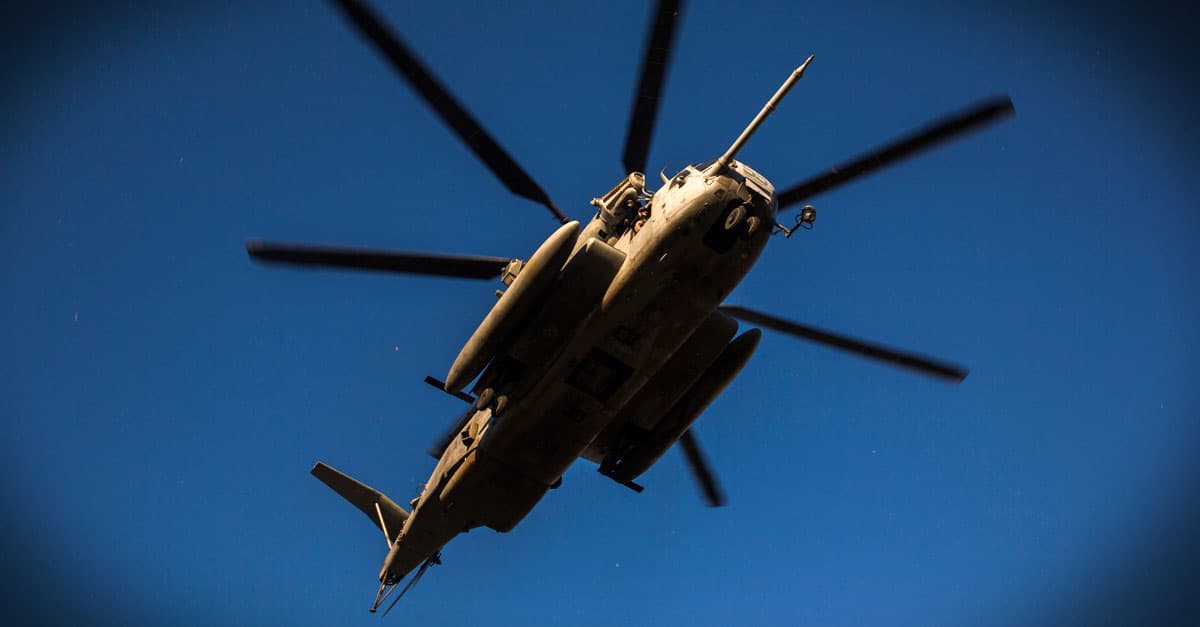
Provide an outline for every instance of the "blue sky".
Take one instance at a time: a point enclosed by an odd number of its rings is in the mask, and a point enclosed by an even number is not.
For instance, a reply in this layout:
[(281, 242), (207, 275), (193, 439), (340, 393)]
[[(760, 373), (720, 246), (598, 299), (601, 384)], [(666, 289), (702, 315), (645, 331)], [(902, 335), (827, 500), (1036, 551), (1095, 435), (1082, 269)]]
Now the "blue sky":
[[(986, 95), (1008, 92), (1016, 118), (818, 198), (816, 230), (773, 242), (729, 302), (957, 361), (972, 368), (964, 384), (952, 387), (768, 332), (748, 367), (695, 428), (731, 504), (707, 510), (675, 452), (644, 476), (642, 495), (608, 482), (582, 461), (512, 534), (478, 530), (460, 538), (389, 619), (435, 624), (1002, 624), (1084, 615), (1117, 597), (1164, 593), (1171, 556), (1197, 554), (1181, 531), (1196, 513), (1198, 314), (1195, 89), (1175, 57), (1189, 40), (1180, 12), (1019, 7), (959, 9), (749, 0), (735, 5), (695, 0), (685, 12), (647, 169), (671, 171), (719, 155), (798, 62), (815, 53), (809, 72), (739, 157), (782, 187)], [(304, 272), (251, 265), (242, 248), (245, 237), (526, 257), (555, 226), (543, 208), (509, 195), (325, 2), (81, 9), (65, 2), (34, 16), (5, 9), (0, 226), (0, 400), (7, 593), (32, 624), (82, 620), (166, 624), (363, 625), (385, 546), (375, 529), (307, 473), (319, 458), (406, 502), (432, 469), (427, 444), (461, 408), (420, 381), (443, 374), (492, 301), (493, 284), (342, 272)], [(510, 2), (383, 4), (393, 25), (572, 218), (590, 218), (588, 203), (623, 176), (619, 157), (649, 10), (642, 2), (576, 3)]]

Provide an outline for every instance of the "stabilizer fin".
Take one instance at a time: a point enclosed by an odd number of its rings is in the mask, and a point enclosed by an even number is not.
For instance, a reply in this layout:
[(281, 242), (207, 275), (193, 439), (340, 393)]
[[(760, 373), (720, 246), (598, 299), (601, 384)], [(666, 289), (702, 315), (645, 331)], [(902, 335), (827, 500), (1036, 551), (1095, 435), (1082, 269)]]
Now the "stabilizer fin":
[(378, 491), (319, 461), (311, 469), (311, 474), (320, 480), (367, 516), (375, 526), (383, 532), (390, 546), (400, 531), (409, 513), (385, 495)]

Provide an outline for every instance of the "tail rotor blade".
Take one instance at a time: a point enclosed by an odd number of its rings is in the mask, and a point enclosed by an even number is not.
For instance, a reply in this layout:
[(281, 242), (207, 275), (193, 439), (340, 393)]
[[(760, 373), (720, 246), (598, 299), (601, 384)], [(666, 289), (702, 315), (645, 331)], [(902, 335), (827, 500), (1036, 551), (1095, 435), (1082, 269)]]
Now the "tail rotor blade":
[(647, 36), (640, 76), (630, 117), (623, 158), (625, 172), (644, 172), (650, 143), (652, 137), (668, 65), (670, 60), (678, 17), (682, 10), (683, 0), (659, 0), (655, 13), (655, 17)]
[(960, 383), (969, 372), (963, 367), (916, 354), (902, 351), (881, 345), (834, 333), (739, 306), (721, 305), (720, 310), (733, 317), (787, 334), (812, 341), (822, 345), (912, 370), (921, 374), (932, 376), (953, 383)]
[(855, 159), (843, 163), (825, 172), (791, 187), (778, 194), (779, 209), (791, 206), (918, 153), (1016, 112), (1009, 96), (1000, 96), (980, 102), (967, 109), (880, 147)]
[(279, 263), (313, 267), (339, 268), (474, 279), (492, 279), (500, 276), (510, 259), (504, 257), (403, 252), (268, 242), (260, 240), (248, 240), (245, 245), (248, 255), (256, 261), (267, 263)]
[(685, 431), (678, 441), (688, 466), (700, 487), (706, 502), (711, 507), (720, 507), (725, 505), (725, 498), (705, 457), (700, 448), (692, 430)]
[(562, 224), (570, 221), (551, 200), (548, 195), (434, 76), (405, 44), (375, 13), (359, 0), (333, 0), (364, 37), (368, 39), (393, 67), (509, 190), (514, 194), (542, 204), (548, 208)]

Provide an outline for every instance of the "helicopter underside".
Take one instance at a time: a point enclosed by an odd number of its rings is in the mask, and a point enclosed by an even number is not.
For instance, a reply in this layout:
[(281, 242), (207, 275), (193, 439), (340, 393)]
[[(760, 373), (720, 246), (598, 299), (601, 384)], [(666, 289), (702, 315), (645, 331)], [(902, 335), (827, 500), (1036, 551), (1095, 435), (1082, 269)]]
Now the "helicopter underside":
[[(743, 180), (709, 175), (689, 167), (653, 196), (649, 216), (637, 231), (630, 228), (614, 238), (612, 248), (624, 253), (624, 261), (592, 312), (554, 358), (513, 378), (492, 371), (480, 379), (509, 381), (493, 393), (511, 399), (498, 416), (490, 406), (478, 410), (444, 452), (404, 528), (385, 572), (402, 576), (458, 533), (483, 524), (501, 532), (511, 530), (613, 421), (633, 397), (709, 317), (727, 318), (715, 309), (755, 262), (769, 235), (768, 227), (747, 228), (747, 214), (765, 224), (771, 210), (769, 199), (749, 191)], [(581, 243), (603, 226), (595, 219), (580, 234)], [(728, 217), (738, 206), (750, 210), (727, 228)], [(540, 325), (527, 326), (522, 333), (538, 333)]]

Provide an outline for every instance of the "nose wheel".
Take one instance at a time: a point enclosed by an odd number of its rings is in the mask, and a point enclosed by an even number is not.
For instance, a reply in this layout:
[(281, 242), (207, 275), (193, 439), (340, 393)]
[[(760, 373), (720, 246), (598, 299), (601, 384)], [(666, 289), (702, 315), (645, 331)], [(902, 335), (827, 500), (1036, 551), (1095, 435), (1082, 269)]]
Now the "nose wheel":
[(724, 225), (725, 231), (735, 231), (741, 226), (746, 219), (747, 213), (744, 205), (737, 205), (727, 214)]
[(734, 207), (726, 216), (723, 226), (724, 230), (729, 233), (737, 233), (741, 232), (745, 237), (753, 236), (757, 231), (762, 221), (758, 216), (750, 215), (745, 204)]

